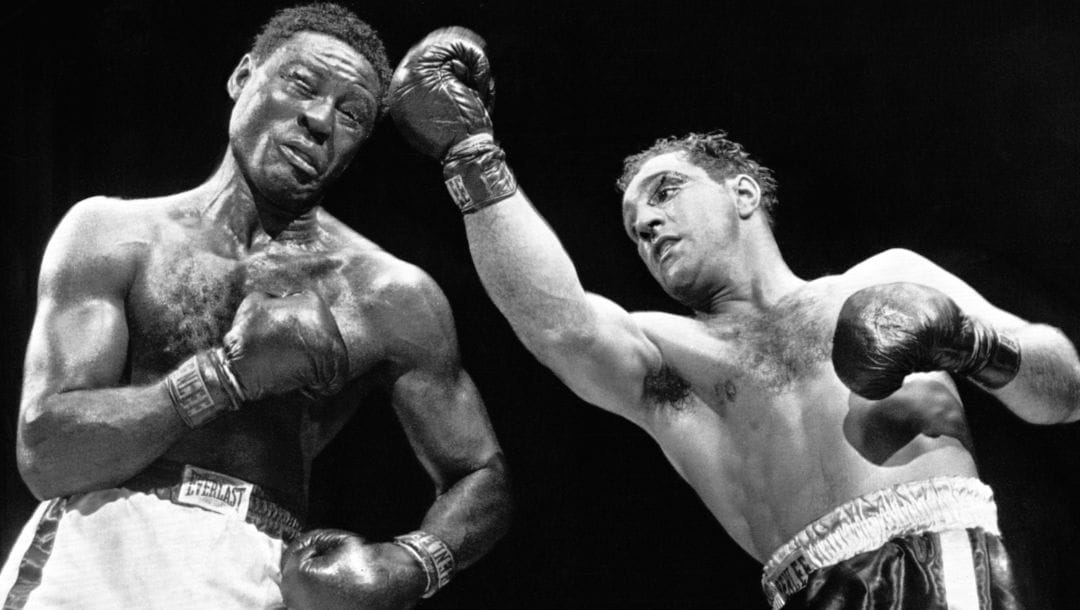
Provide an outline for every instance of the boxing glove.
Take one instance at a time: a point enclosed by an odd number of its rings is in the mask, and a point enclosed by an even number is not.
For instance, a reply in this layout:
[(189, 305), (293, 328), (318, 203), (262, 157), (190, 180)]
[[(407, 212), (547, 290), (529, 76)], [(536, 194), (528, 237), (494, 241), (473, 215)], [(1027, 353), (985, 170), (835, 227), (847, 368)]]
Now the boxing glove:
[(1008, 335), (997, 333), (992, 327), (964, 314), (953, 300), (936, 289), (914, 283), (892, 283), (873, 286), (855, 292), (844, 303), (839, 314), (833, 340), (832, 359), (837, 376), (853, 392), (868, 399), (881, 400), (900, 388), (908, 373), (924, 371), (946, 371), (966, 376), (991, 389), (1000, 388), (1013, 379), (1020, 367), (1020, 345)]
[(362, 608), (366, 610), (412, 607), (419, 600), (423, 590), (422, 574), (408, 553), (394, 544), (370, 544), (361, 537), (341, 530), (314, 530), (304, 534), (292, 542), (283, 553), (281, 563), (282, 574), (281, 591), (287, 607), (293, 610), (326, 610)]
[(243, 300), (223, 341), (226, 369), (234, 379), (243, 401), (251, 401), (296, 390), (326, 396), (339, 392), (347, 380), (349, 368), (347, 351), (334, 317), (325, 302), (315, 292), (304, 291), (279, 297), (260, 292), (251, 293)]
[(516, 192), (516, 182), (505, 161), (505, 154), (495, 141), (488, 109), (494, 98), (494, 85), (482, 38), (466, 28), (451, 27), (436, 30), (410, 49), (395, 71), (388, 93), (389, 112), (404, 138), (419, 151), (443, 163), (444, 177), (450, 194), (463, 213), (471, 213), (505, 199)]

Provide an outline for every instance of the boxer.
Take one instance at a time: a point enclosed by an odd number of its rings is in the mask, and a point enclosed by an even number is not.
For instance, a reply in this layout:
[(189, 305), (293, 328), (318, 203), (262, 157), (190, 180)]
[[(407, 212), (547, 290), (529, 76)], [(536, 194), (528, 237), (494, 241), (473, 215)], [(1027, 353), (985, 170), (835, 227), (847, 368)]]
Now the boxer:
[[(460, 361), (453, 320), (445, 296), (427, 273), (391, 255), (329, 214), (319, 204), (385, 112), (384, 95), (391, 73), (382, 43), (372, 28), (340, 5), (314, 4), (281, 10), (265, 26), (226, 82), (233, 104), (225, 154), (208, 181), (189, 191), (136, 201), (97, 196), (74, 205), (57, 227), (42, 261), (38, 306), (27, 353), (17, 441), (20, 472), (41, 505), (20, 536), (0, 576), (4, 608), (265, 608), (406, 608), (433, 594), (489, 550), (506, 529), (510, 511), (506, 466), (480, 397)], [(416, 455), (434, 483), (436, 498), (414, 530), (390, 540), (372, 540), (337, 530), (302, 532), (312, 461), (359, 408), (368, 390), (385, 389)]]
[(990, 304), (965, 283), (912, 251), (889, 249), (838, 275), (804, 280), (786, 265), (772, 232), (777, 183), (772, 173), (722, 132), (664, 139), (626, 160), (620, 186), (624, 229), (652, 276), (670, 296), (693, 311), (692, 315), (626, 311), (612, 301), (584, 290), (561, 243), (520, 188), (497, 141), (487, 109), (492, 78), (482, 39), (466, 29), (436, 30), (409, 52), (394, 75), (389, 95), (392, 115), (406, 140), (441, 163), (449, 193), (461, 211), (473, 261), (487, 291), (525, 346), (583, 400), (624, 417), (645, 429), (734, 540), (764, 565), (762, 586), (771, 607), (1018, 608), (1007, 556), (1001, 543), (992, 492), (978, 477), (958, 392), (949, 373), (969, 378), (1027, 421), (1046, 423), (1073, 421), (1079, 418), (1080, 366), (1074, 346), (1055, 328), (1027, 322)]

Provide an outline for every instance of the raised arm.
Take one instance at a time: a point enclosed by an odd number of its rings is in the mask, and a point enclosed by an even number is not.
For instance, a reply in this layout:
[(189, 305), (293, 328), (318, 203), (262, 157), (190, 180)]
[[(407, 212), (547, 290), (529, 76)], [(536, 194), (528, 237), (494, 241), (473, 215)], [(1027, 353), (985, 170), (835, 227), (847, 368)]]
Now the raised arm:
[(482, 39), (466, 29), (452, 28), (435, 31), (408, 52), (395, 73), (390, 94), (391, 111), (404, 136), (421, 151), (442, 162), (448, 189), (463, 213), (472, 256), (486, 290), (527, 348), (584, 400), (637, 420), (646, 375), (660, 368), (661, 355), (624, 310), (607, 300), (584, 292), (570, 258), (551, 229), (520, 190), (504, 159), (503, 151), (493, 140), (491, 122), (485, 107), (493, 88)]
[(314, 531), (293, 544), (286, 556), (283, 591), (290, 608), (325, 608), (342, 607), (391, 608), (406, 607), (443, 587), (455, 573), (471, 565), (488, 552), (509, 527), (511, 506), (508, 472), (481, 398), (467, 373), (461, 367), (453, 321), (445, 297), (430, 278), (417, 270), (383, 288), (377, 300), (382, 304), (373, 321), (390, 363), (388, 375), (392, 403), (413, 449), (435, 486), (435, 499), (416, 530), (387, 543), (370, 543), (358, 536), (340, 531)]
[(41, 499), (111, 486), (130, 478), (162, 453), (188, 430), (172, 406), (165, 384), (122, 388), (127, 358), (128, 330), (125, 313), (125, 301), (135, 268), (139, 242), (122, 233), (124, 225), (122, 203), (95, 198), (76, 205), (59, 224), (46, 249), (40, 273), (37, 308), (26, 356), (24, 381), (18, 424), (17, 455), (21, 474), (34, 495)]
[(906, 250), (890, 250), (864, 263), (901, 283), (872, 286), (856, 293), (845, 303), (838, 325), (833, 357), (842, 380), (859, 393), (872, 398), (901, 381), (904, 374), (913, 370), (947, 370), (968, 376), (997, 397), (1023, 420), (1041, 424), (1069, 422), (1080, 420), (1080, 363), (1075, 346), (1060, 330), (1044, 324), (1030, 323), (991, 304), (965, 282), (924, 258)]

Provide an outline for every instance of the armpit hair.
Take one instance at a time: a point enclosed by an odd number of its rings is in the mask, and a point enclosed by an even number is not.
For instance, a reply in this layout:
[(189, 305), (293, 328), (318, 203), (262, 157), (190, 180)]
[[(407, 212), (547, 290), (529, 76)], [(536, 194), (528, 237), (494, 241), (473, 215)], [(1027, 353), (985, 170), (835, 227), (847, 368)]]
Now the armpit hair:
[(670, 406), (676, 408), (684, 408), (691, 391), (691, 385), (666, 365), (662, 365), (657, 371), (647, 374), (644, 380), (644, 395), (646, 399), (657, 404)]

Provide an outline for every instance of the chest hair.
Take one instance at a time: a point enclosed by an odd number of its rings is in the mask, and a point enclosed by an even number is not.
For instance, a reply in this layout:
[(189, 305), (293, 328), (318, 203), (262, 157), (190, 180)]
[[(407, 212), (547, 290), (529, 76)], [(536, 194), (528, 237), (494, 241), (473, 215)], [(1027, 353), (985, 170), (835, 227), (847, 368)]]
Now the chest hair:
[(735, 402), (741, 390), (748, 385), (779, 394), (808, 375), (823, 362), (830, 358), (832, 326), (821, 314), (820, 303), (810, 295), (799, 295), (784, 299), (770, 309), (748, 313), (726, 314), (704, 320), (709, 333), (720, 341), (715, 376), (709, 379), (695, 379), (693, 384), (667, 365), (645, 378), (645, 396), (656, 404), (681, 409), (690, 404), (689, 395), (696, 389), (709, 404), (719, 406)]

